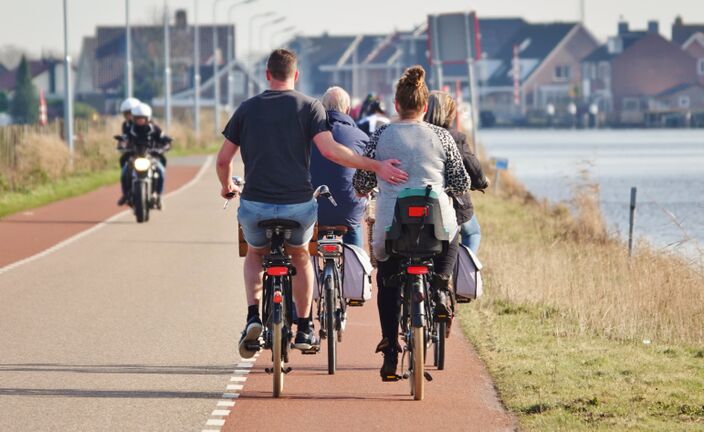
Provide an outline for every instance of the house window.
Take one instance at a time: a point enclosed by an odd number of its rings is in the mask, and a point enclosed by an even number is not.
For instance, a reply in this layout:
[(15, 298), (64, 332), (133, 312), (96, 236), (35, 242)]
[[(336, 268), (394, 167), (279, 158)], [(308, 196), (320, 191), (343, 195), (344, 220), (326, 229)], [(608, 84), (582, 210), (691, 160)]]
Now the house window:
[(556, 81), (568, 81), (570, 78), (570, 66), (566, 65), (555, 66), (554, 77)]
[(610, 67), (609, 63), (603, 62), (599, 64), (598, 71), (598, 75), (599, 79), (605, 80), (609, 78), (610, 74)]
[(686, 109), (690, 107), (690, 100), (689, 96), (685, 95), (678, 97), (678, 106), (683, 109)]
[(700, 58), (698, 61), (697, 69), (700, 76), (704, 76), (704, 58)]
[(640, 107), (639, 100), (636, 98), (624, 98), (623, 101), (623, 111), (631, 112), (635, 112), (639, 111)]

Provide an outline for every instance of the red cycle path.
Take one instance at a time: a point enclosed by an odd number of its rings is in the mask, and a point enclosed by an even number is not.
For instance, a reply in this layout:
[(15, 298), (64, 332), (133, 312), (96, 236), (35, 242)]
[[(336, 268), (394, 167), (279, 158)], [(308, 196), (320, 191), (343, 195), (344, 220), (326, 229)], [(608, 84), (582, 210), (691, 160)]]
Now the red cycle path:
[(327, 374), (325, 340), (318, 355), (303, 355), (296, 351), (292, 354), (290, 365), (294, 370), (285, 377), (283, 396), (278, 399), (272, 398), (272, 377), (263, 370), (271, 365), (270, 351), (264, 351), (257, 360), (231, 413), (226, 419), (223, 431), (389, 431), (443, 431), (510, 431), (517, 430), (513, 419), (500, 404), (491, 380), (478, 356), (465, 340), (457, 322), (453, 327), (452, 336), (447, 340), (446, 367), (442, 372), (428, 367), (434, 381), (426, 383), (424, 401), (414, 401), (410, 395), (410, 386), (407, 380), (391, 383), (382, 383), (379, 376), (382, 356), (373, 352), (380, 336), (376, 303), (375, 298), (360, 308), (350, 308), (347, 328), (342, 343), (338, 345), (338, 372), (332, 376)]
[[(100, 188), (87, 194), (59, 201), (42, 207), (11, 215), (0, 220), (0, 268), (43, 251), (85, 230), (126, 209), (128, 207), (117, 207), (116, 202), (121, 194), (119, 184)], [(169, 167), (165, 191), (168, 192), (178, 189), (194, 177), (201, 166), (191, 166), (175, 165)]]

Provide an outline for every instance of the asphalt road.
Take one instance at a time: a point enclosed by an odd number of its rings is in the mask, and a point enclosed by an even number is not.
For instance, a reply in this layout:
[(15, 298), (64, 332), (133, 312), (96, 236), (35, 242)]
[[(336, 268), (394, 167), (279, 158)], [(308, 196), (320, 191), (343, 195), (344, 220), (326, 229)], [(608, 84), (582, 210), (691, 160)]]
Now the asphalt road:
[[(224, 213), (212, 164), (196, 181), (165, 199), (165, 212), (155, 212), (148, 224), (136, 224), (131, 214), (117, 216), (83, 236), (50, 253), (0, 273), (0, 431), (228, 431), (331, 430), (390, 430), (497, 431), (514, 430), (513, 421), (501, 407), (487, 373), (456, 325), (448, 345), (448, 370), (433, 373), (435, 380), (427, 384), (425, 401), (412, 402), (407, 382), (381, 383), (377, 375), (381, 357), (372, 353), (379, 336), (375, 301), (351, 312), (349, 326), (340, 350), (339, 371), (335, 377), (326, 376), (324, 356), (292, 355), (293, 372), (287, 376), (283, 399), (270, 399), (271, 378), (263, 372), (269, 353), (262, 354), (254, 363), (241, 362), (235, 348), (246, 310), (241, 278), (242, 260), (236, 256), (235, 206)], [(55, 210), (53, 215), (58, 222), (70, 216)]]

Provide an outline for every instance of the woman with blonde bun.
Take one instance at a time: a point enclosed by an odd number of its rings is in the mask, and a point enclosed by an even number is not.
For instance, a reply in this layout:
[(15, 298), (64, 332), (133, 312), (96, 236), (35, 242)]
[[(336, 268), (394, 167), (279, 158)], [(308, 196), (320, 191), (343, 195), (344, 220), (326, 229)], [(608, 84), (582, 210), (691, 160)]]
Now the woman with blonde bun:
[(352, 183), (359, 194), (367, 194), (378, 185), (379, 191), (376, 206), (376, 222), (373, 230), (372, 249), (378, 260), (377, 284), (379, 290), (377, 298), (381, 327), (382, 339), (377, 348), (385, 357), (380, 373), (383, 378), (396, 375), (400, 347), (398, 342), (400, 305), (399, 301), (401, 288), (393, 276), (398, 273), (400, 262), (398, 257), (389, 256), (385, 249), (385, 229), (392, 224), (397, 196), (406, 188), (425, 188), (429, 184), (439, 197), (442, 221), (451, 239), (447, 253), (434, 257), (434, 269), (436, 276), (431, 283), (438, 307), (437, 314), (451, 317), (452, 312), (447, 289), (457, 256), (459, 239), (457, 220), (451, 199), (446, 191), (454, 195), (463, 195), (470, 186), (470, 180), (454, 140), (447, 130), (423, 121), (428, 105), (429, 91), (425, 82), (425, 70), (419, 65), (407, 69), (398, 81), (395, 98), (395, 104), (399, 119), (376, 130), (366, 148), (365, 156), (376, 159), (383, 159), (391, 156), (401, 162), (399, 167), (408, 173), (407, 183), (394, 185), (378, 179), (373, 172), (357, 170)]

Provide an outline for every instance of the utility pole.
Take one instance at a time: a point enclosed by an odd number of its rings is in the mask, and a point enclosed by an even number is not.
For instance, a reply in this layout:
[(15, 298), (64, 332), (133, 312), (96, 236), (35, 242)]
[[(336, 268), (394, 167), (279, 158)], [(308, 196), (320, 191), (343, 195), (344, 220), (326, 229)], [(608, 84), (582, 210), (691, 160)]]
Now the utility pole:
[(171, 87), (171, 79), (172, 73), (170, 65), (170, 32), (169, 13), (168, 6), (165, 1), (164, 8), (164, 18), (163, 16), (164, 24), (164, 111), (165, 127), (167, 132), (169, 131), (172, 119)]
[(69, 54), (68, 38), (68, 11), (67, 0), (63, 0), (64, 14), (64, 51), (65, 55), (64, 66), (64, 128), (65, 140), (68, 144), (70, 156), (70, 161), (71, 167), (73, 166), (74, 150), (73, 121), (73, 107), (71, 83), (71, 58)]
[(580, 21), (583, 26), (585, 25), (586, 15), (586, 0), (580, 0)]
[(200, 84), (201, 80), (200, 73), (200, 42), (198, 22), (198, 0), (194, 0), (194, 126), (196, 139), (200, 140)]
[(126, 98), (130, 98), (133, 97), (133, 68), (131, 52), (131, 36), (130, 13), (129, 14), (130, 6), (130, 0), (125, 0), (126, 24), (126, 55), (125, 69), (126, 91)]

